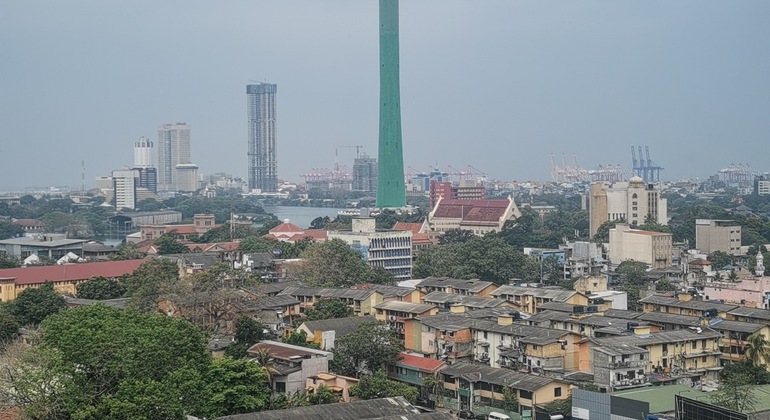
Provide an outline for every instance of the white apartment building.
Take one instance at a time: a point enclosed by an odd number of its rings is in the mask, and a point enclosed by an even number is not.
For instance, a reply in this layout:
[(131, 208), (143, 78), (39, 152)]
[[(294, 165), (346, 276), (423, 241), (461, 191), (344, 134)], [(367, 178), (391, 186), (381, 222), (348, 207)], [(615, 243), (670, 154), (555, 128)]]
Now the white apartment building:
[(624, 220), (632, 226), (643, 225), (648, 219), (665, 226), (668, 222), (667, 209), (667, 200), (661, 197), (660, 192), (653, 184), (645, 184), (641, 177), (632, 177), (628, 182), (619, 182), (609, 185), (602, 183), (595, 183), (591, 185), (589, 198), (590, 202), (589, 215), (589, 230), (590, 236), (595, 235), (600, 225), (610, 220)]
[(370, 217), (353, 217), (352, 222), (352, 231), (328, 231), (328, 239), (341, 239), (361, 254), (363, 259), (372, 267), (382, 267), (396, 278), (400, 280), (411, 279), (412, 275), (412, 231), (377, 231), (375, 227), (375, 219)]
[(121, 170), (113, 170), (111, 176), (113, 183), (113, 194), (112, 203), (116, 209), (136, 209), (136, 179), (138, 175), (136, 171), (129, 169), (123, 169)]
[(665, 269), (671, 267), (673, 250), (672, 234), (632, 229), (628, 224), (619, 224), (614, 228), (609, 230), (609, 257), (611, 265), (616, 266), (624, 261), (631, 260), (644, 262), (654, 269)]

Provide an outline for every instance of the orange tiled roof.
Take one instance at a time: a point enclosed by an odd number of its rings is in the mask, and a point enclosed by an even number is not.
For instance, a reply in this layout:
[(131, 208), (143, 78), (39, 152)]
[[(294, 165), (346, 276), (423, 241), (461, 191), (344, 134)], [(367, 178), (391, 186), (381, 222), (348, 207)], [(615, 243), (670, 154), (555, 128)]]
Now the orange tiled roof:
[(0, 278), (15, 278), (15, 285), (41, 284), (47, 281), (58, 282), (84, 280), (99, 276), (110, 278), (119, 277), (125, 274), (130, 274), (147, 260), (126, 260), (124, 261), (113, 261), (89, 263), (71, 264), (31, 267), (7, 269), (0, 269)]

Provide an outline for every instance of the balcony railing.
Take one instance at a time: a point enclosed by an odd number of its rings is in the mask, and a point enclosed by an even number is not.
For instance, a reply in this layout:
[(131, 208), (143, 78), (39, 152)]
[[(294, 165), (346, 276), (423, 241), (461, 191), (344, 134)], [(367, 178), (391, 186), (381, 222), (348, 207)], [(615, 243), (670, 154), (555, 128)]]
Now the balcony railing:
[(622, 361), (612, 362), (608, 364), (608, 368), (637, 368), (646, 366), (646, 361), (642, 360), (628, 360), (626, 361)]

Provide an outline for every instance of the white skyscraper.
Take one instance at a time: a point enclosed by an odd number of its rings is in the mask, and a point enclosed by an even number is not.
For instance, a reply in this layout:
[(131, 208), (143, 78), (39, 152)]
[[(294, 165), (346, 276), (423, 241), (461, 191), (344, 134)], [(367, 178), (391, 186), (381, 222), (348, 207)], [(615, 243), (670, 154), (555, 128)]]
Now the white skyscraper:
[(113, 170), (112, 173), (113, 189), (114, 193), (113, 198), (113, 204), (116, 209), (135, 209), (136, 205), (136, 183), (138, 176), (137, 171), (130, 169), (124, 169), (120, 170)]
[(177, 190), (176, 179), (176, 167), (180, 164), (191, 164), (190, 137), (190, 126), (183, 122), (169, 124), (163, 124), (158, 129), (158, 138), (157, 142), (158, 150), (158, 183), (161, 189), (170, 190)]
[(146, 138), (147, 137), (142, 136), (134, 145), (134, 168), (141, 168), (154, 167), (152, 157), (153, 142)]

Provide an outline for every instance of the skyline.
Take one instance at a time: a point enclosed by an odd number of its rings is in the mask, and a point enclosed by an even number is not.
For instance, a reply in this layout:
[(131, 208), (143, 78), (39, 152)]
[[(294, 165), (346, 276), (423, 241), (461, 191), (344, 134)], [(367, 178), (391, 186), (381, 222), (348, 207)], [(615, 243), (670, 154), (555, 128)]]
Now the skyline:
[[(707, 176), (732, 163), (747, 163), (762, 173), (770, 169), (761, 152), (770, 128), (770, 55), (770, 30), (765, 23), (770, 15), (768, 3), (646, 2), (640, 5), (589, 1), (576, 4), (414, 0), (400, 4), (401, 98), (405, 165), (421, 170), (432, 164), (476, 167), (502, 180), (550, 180), (550, 155), (575, 154), (583, 168), (616, 163), (631, 170), (630, 145), (649, 145), (653, 160), (665, 168), (663, 180)], [(109, 4), (91, 1), (35, 4), (13, 0), (0, 6), (0, 34), (3, 38), (0, 89), (0, 190), (39, 185), (80, 185), (81, 161), (85, 160), (86, 183), (132, 163), (132, 146), (142, 135), (152, 139), (157, 126), (170, 121), (186, 121), (192, 128), (192, 158), (202, 173), (227, 172), (245, 179), (247, 139), (243, 86), (257, 79), (281, 85), (278, 155), (279, 178), (295, 181), (310, 168), (333, 165), (336, 146), (355, 144), (373, 156), (377, 147), (378, 61), (377, 2), (235, 2), (214, 6), (178, 2)], [(353, 161), (351, 150), (339, 160)]]

